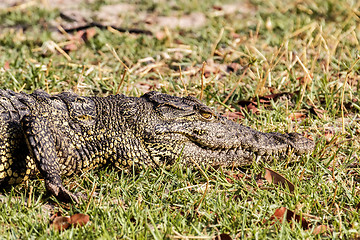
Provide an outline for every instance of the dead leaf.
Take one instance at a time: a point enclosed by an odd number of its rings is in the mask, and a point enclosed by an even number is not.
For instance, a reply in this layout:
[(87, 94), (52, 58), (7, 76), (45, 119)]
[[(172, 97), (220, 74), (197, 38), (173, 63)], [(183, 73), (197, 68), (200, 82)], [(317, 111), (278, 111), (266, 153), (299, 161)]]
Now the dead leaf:
[(242, 173), (237, 173), (239, 174), (231, 174), (230, 177), (227, 177), (226, 180), (230, 183), (232, 184), (233, 182), (233, 180), (239, 180), (245, 177), (246, 176)]
[(294, 121), (301, 120), (305, 119), (306, 118), (306, 114), (299, 112), (295, 112), (290, 114), (289, 114), (288, 118)]
[(89, 221), (89, 215), (84, 214), (80, 213), (76, 214), (75, 214), (69, 218), (68, 222), (74, 226), (75, 227), (80, 227), (86, 225)]
[(4, 67), (5, 70), (9, 70), (10, 69), (10, 65), (8, 61), (5, 61), (4, 66)]
[(70, 217), (66, 216), (62, 216), (62, 212), (58, 212), (56, 213), (50, 217), (50, 224), (55, 230), (62, 231), (67, 229), (71, 227), (71, 226), (76, 227), (80, 227), (86, 225), (89, 221), (89, 216), (85, 214), (80, 214), (82, 213), (75, 214)]
[(329, 229), (328, 226), (324, 225), (320, 225), (316, 227), (315, 227), (312, 233), (315, 235), (324, 233)]
[(64, 46), (63, 49), (63, 50), (68, 51), (74, 51), (78, 49), (79, 47), (80, 46), (92, 38), (96, 35), (96, 28), (92, 27), (85, 30), (81, 30), (76, 32), (75, 34), (70, 37), (70, 43)]
[(223, 233), (219, 235), (214, 238), (213, 240), (232, 240), (231, 236), (228, 234)]
[(238, 120), (243, 119), (245, 118), (243, 114), (240, 112), (228, 112), (223, 115), (223, 116), (231, 120)]
[(283, 219), (287, 219), (285, 220), (290, 223), (291, 221), (301, 222), (301, 225), (304, 230), (310, 229), (309, 228), (309, 222), (300, 215), (296, 214), (292, 211), (284, 207), (279, 207), (281, 208), (276, 209), (274, 213), (270, 218), (269, 221), (272, 221), (272, 224), (276, 222), (275, 221), (282, 223)]
[(251, 113), (255, 114), (259, 112), (259, 109), (257, 108), (257, 104), (255, 105), (254, 103), (250, 103), (247, 107), (249, 111), (250, 109)]
[(257, 102), (249, 100), (240, 100), (238, 103), (241, 108), (245, 108), (245, 106), (247, 110), (254, 114), (257, 114), (259, 111), (257, 107)]
[(295, 187), (294, 186), (291, 182), (284, 177), (278, 173), (270, 169), (266, 168), (265, 169), (265, 178), (270, 184), (272, 183), (275, 185), (280, 185), (285, 188), (286, 188), (286, 185), (291, 193), (293, 192)]
[(72, 225), (68, 222), (69, 218), (69, 217), (62, 216), (58, 216), (56, 217), (55, 217), (51, 225), (55, 230), (62, 231), (67, 229)]
[(214, 5), (213, 4), (212, 9), (219, 11), (223, 10), (222, 9), (222, 7), (218, 5)]

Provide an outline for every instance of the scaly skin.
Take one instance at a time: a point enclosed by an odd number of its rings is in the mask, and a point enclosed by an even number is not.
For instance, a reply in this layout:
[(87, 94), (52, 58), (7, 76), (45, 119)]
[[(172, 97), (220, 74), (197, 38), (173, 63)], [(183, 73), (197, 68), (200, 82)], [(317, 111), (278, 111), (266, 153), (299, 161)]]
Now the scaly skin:
[(179, 159), (179, 163), (186, 166), (195, 164), (217, 166), (240, 166), (247, 165), (260, 156), (274, 156), (287, 154), (289, 150), (298, 155), (311, 152), (314, 147), (314, 142), (296, 133), (285, 134), (275, 133), (263, 133), (231, 121), (217, 114), (194, 97), (181, 98), (155, 92), (150, 92), (138, 98), (119, 95), (104, 97), (81, 97), (73, 93), (66, 92), (51, 96), (40, 89), (31, 94), (17, 93), (7, 90), (0, 90), (0, 182), (2, 186), (18, 183), (34, 176), (40, 172), (45, 181), (46, 189), (60, 200), (78, 202), (78, 197), (67, 190), (62, 184), (61, 177), (80, 173), (89, 169), (109, 164), (123, 170), (134, 167), (154, 167), (173, 164)]

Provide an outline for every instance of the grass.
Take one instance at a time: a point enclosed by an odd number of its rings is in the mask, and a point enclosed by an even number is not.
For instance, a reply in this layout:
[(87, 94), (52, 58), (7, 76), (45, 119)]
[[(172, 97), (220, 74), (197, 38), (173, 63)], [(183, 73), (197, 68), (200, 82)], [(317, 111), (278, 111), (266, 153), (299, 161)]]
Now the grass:
[[(198, 97), (202, 96), (202, 101), (220, 112), (240, 112), (245, 116), (241, 123), (263, 131), (297, 131), (316, 140), (316, 149), (312, 154), (292, 163), (285, 159), (263, 164), (254, 164), (244, 169), (206, 170), (202, 171), (175, 166), (170, 169), (147, 169), (135, 174), (126, 174), (109, 169), (93, 171), (65, 180), (66, 186), (73, 191), (90, 194), (93, 188), (97, 194), (87, 202), (77, 205), (59, 203), (52, 197), (46, 196), (42, 180), (33, 180), (3, 191), (0, 206), (0, 237), (7, 239), (29, 238), (44, 239), (84, 239), (108, 238), (131, 239), (210, 239), (221, 233), (228, 233), (232, 238), (267, 239), (359, 238), (360, 227), (358, 210), (359, 194), (359, 77), (360, 23), (359, 2), (349, 0), (302, 1), (258, 0), (242, 1), (233, 12), (229, 1), (176, 0), (167, 5), (156, 1), (137, 1), (134, 10), (119, 13), (123, 27), (148, 29), (154, 32), (154, 36), (128, 34), (105, 29), (96, 29), (96, 34), (82, 43), (73, 32), (68, 38), (57, 30), (56, 23), (69, 24), (60, 18), (60, 13), (68, 13), (64, 6), (43, 8), (40, 1), (32, 1), (28, 4), (0, 9), (0, 88), (29, 92), (40, 88), (52, 93), (70, 90), (83, 95), (107, 95), (119, 92), (132, 96), (139, 96), (146, 91), (155, 90), (179, 96), (190, 94)], [(91, 223), (81, 228), (73, 228), (59, 233), (49, 227), (50, 213), (57, 210), (68, 216), (78, 212), (89, 214)], [(295, 221), (274, 224), (264, 224), (280, 206), (302, 214), (311, 224), (310, 229), (305, 230)], [(263, 182), (264, 165), (287, 177), (296, 187), (294, 193)], [(200, 14), (189, 26), (175, 27), (160, 27), (159, 17), (177, 16), (182, 18), (191, 13)], [(293, 99), (270, 100), (266, 104), (256, 97), (281, 92), (294, 93)], [(80, 3), (79, 8), (89, 7), (95, 14), (112, 1), (92, 1), (88, 4)], [(251, 99), (258, 103), (255, 114), (240, 105), (238, 101)], [(319, 236), (312, 233), (317, 225), (328, 225), (328, 230)], [(71, 43), (75, 43), (76, 49), (65, 52), (58, 51)], [(290, 114), (302, 114), (300, 120), (289, 119)], [(200, 77), (203, 61), (205, 77)], [(201, 16), (206, 17), (203, 24), (198, 22)]]

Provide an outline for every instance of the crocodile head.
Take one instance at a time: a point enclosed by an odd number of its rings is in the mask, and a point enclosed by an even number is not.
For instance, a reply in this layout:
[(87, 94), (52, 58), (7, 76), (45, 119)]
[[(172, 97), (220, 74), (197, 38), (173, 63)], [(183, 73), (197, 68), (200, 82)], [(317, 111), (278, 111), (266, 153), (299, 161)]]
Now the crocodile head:
[(179, 159), (182, 164), (191, 164), (195, 161), (200, 164), (206, 164), (214, 166), (234, 166), (249, 165), (256, 157), (265, 156), (273, 156), (281, 154), (286, 154), (290, 151), (298, 155), (312, 151), (314, 147), (313, 141), (304, 137), (296, 133), (285, 134), (275, 133), (265, 133), (259, 132), (251, 128), (238, 124), (219, 115), (195, 98), (190, 96), (180, 98), (156, 92), (150, 92), (140, 97), (147, 104), (148, 117), (143, 132), (143, 137), (144, 143), (149, 154), (155, 163), (161, 165), (165, 163), (170, 164)]

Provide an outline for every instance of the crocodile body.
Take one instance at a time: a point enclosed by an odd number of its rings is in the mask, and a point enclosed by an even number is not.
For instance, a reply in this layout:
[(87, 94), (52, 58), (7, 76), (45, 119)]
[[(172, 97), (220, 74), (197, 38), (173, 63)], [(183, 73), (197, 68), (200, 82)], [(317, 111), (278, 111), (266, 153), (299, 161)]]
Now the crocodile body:
[(83, 97), (67, 92), (51, 95), (41, 90), (37, 90), (31, 94), (18, 93), (8, 90), (0, 90), (0, 185), (4, 186), (18, 183), (39, 174), (44, 178), (47, 190), (63, 201), (78, 201), (78, 197), (67, 190), (62, 184), (61, 178), (82, 172), (97, 167), (110, 164), (117, 168), (125, 170), (134, 167), (153, 167), (178, 163), (186, 165), (201, 164), (215, 166), (236, 166), (249, 165), (258, 156), (279, 156), (290, 151), (298, 155), (310, 152), (314, 149), (314, 142), (296, 133), (283, 134), (277, 133), (263, 133), (231, 121), (219, 115), (195, 98), (190, 96), (182, 98), (156, 92), (149, 92), (140, 97), (129, 97), (122, 95), (114, 95), (106, 97)]

